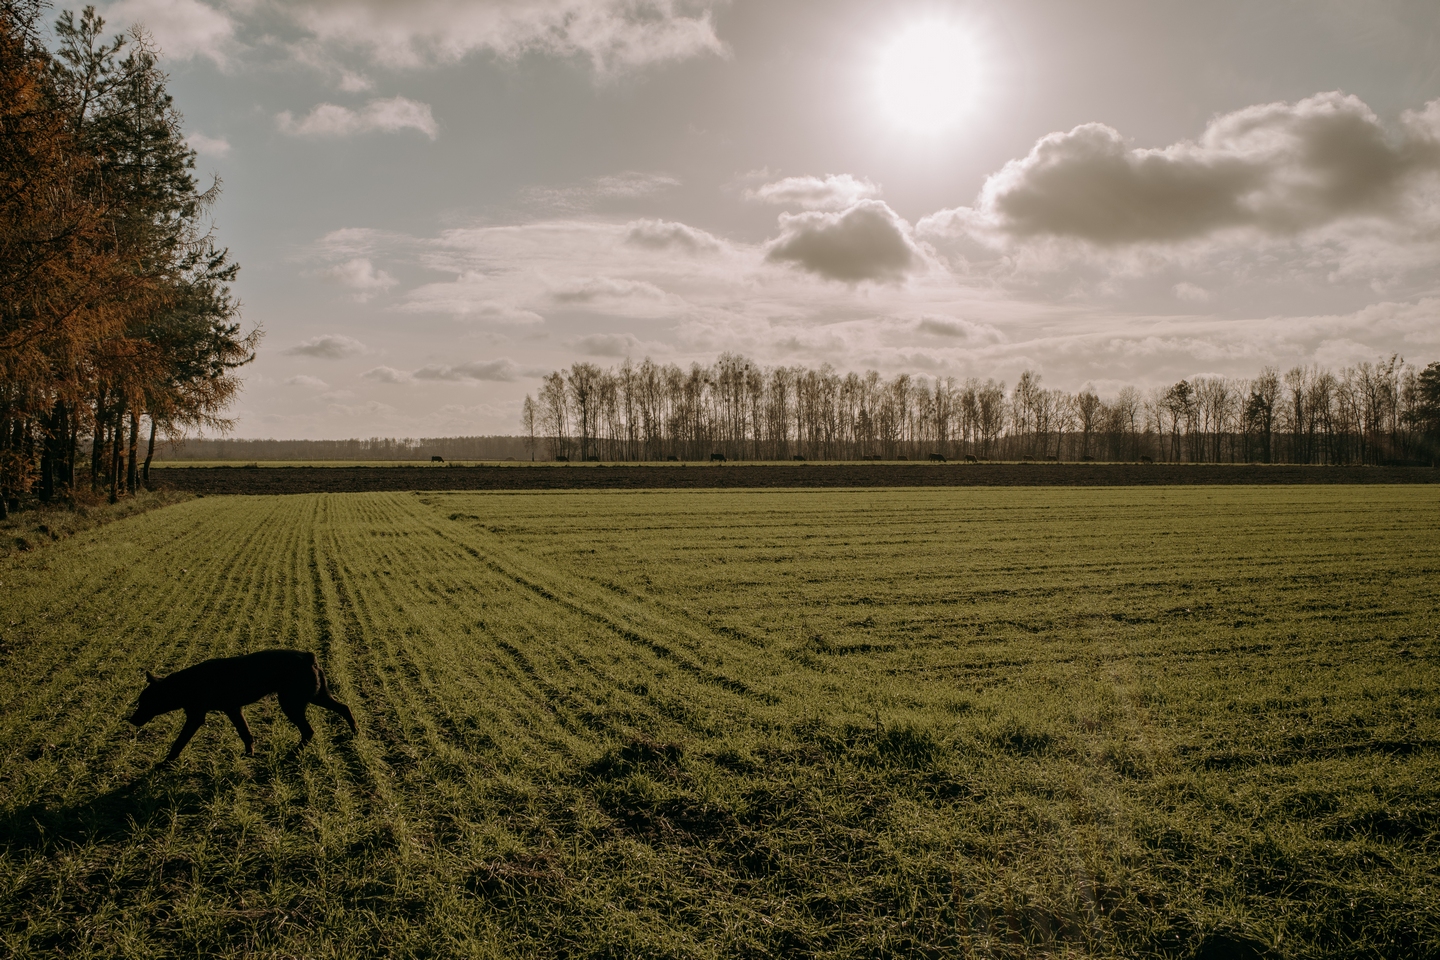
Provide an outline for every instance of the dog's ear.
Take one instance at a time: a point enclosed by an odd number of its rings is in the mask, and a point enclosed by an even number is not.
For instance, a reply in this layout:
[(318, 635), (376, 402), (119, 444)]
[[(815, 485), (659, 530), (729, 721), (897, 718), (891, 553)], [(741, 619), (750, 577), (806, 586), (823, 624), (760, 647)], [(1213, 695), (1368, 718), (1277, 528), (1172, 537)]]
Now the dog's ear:
[(155, 683), (159, 680), (148, 668), (145, 672), (145, 676), (147, 681), (147, 685), (151, 685)]

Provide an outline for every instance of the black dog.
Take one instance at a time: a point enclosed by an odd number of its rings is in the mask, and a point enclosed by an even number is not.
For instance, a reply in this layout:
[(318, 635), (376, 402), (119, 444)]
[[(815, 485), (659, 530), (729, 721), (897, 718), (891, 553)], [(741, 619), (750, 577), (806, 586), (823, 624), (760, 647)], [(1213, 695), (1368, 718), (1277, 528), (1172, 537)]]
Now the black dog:
[(314, 653), (304, 651), (273, 649), (235, 657), (210, 659), (159, 679), (146, 670), (147, 685), (129, 722), (139, 727), (161, 714), (183, 708), (187, 718), (164, 763), (173, 763), (201, 725), (209, 711), (222, 711), (230, 718), (245, 746), (246, 755), (254, 756), (253, 739), (241, 708), (272, 693), (277, 694), (281, 709), (301, 733), (301, 748), (313, 738), (313, 730), (306, 719), (306, 705), (313, 703), (343, 717), (355, 734), (359, 730), (349, 707), (331, 697), (326, 679)]

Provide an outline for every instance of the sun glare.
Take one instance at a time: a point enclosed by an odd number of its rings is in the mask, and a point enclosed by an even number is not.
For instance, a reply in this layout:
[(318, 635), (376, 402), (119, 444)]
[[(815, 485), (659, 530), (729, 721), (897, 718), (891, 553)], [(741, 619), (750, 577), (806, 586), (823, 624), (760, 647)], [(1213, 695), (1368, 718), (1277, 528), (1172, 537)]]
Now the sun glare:
[(881, 51), (876, 72), (878, 98), (882, 109), (895, 123), (917, 132), (941, 132), (957, 123), (970, 106), (976, 82), (976, 61), (972, 38), (961, 28), (946, 22), (919, 22), (905, 29), (891, 40)]

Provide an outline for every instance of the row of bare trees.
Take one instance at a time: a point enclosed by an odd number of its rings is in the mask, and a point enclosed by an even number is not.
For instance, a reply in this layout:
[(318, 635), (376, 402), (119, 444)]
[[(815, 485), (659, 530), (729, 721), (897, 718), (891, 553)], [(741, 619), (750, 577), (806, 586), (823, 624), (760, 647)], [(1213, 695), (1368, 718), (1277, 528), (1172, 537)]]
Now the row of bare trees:
[(730, 459), (913, 459), (931, 456), (1007, 459), (1357, 464), (1431, 460), (1440, 446), (1440, 362), (1419, 370), (1394, 357), (1337, 371), (1299, 366), (1284, 374), (1267, 367), (1251, 380), (1203, 376), (1146, 392), (1128, 385), (1106, 399), (1088, 389), (1077, 393), (1045, 388), (1038, 373), (1024, 372), (1012, 389), (992, 380), (840, 373), (829, 367), (762, 367), (729, 352), (707, 367), (625, 362), (608, 370), (583, 362), (544, 377), (537, 396), (526, 396), (521, 419), (531, 456), (591, 460), (704, 460), (718, 454)]
[(206, 213), (218, 195), (218, 183), (202, 191), (192, 174), (194, 162), (150, 39), (140, 30), (107, 41), (93, 7), (77, 18), (66, 11), (55, 24), (53, 52), (42, 43), (39, 0), (0, 0), (0, 517), (32, 488), (43, 500), (66, 496), (87, 478), (92, 490), (108, 489), (112, 500), (144, 481), (139, 465), (142, 428), (152, 453), (156, 436), (182, 433), (189, 426), (226, 426), (222, 413), (240, 386), (234, 369), (252, 359), (260, 332), (242, 333), (230, 287), (237, 269), (206, 226)]

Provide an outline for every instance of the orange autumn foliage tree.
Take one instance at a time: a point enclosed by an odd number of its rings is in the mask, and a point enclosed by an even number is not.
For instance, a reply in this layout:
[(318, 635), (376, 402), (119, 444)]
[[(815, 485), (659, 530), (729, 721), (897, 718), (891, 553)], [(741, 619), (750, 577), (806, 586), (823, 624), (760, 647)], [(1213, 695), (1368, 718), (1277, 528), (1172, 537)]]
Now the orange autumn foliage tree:
[(39, 4), (33, 0), (0, 0), (0, 515), (32, 489), (42, 500), (65, 496), (76, 487), (79, 453), (88, 444), (91, 489), (108, 488), (112, 500), (137, 488), (140, 425), (148, 425), (151, 451), (158, 431), (173, 435), (195, 425), (225, 427), (223, 411), (241, 385), (234, 371), (253, 358), (260, 331), (242, 333), (229, 287), (238, 270), (204, 225), (204, 215), (218, 194), (218, 184), (202, 192), (190, 174), (194, 162), (149, 39), (140, 30), (106, 43), (102, 38), (103, 20), (88, 7), (78, 19), (66, 12), (55, 25), (60, 49), (52, 53), (38, 41)]

